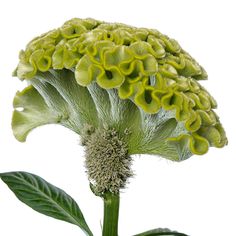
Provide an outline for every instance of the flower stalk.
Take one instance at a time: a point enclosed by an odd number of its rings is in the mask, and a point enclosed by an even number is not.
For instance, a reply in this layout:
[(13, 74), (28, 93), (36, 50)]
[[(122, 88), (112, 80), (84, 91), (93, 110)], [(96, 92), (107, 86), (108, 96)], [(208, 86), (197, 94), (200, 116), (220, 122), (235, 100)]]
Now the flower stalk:
[(104, 213), (103, 226), (103, 230), (102, 235), (105, 236), (118, 236), (118, 228), (119, 210), (119, 205), (120, 201), (119, 192), (118, 194), (114, 194), (108, 191), (106, 193), (105, 192), (103, 197), (104, 201)]

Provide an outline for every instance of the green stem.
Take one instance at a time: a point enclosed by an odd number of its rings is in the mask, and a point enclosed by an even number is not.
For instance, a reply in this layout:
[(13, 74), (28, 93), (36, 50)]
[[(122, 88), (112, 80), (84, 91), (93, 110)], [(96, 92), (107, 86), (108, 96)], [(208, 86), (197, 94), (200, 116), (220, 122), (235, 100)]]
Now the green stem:
[(120, 202), (119, 196), (119, 192), (118, 194), (114, 194), (108, 191), (104, 194), (103, 199), (104, 197), (104, 211), (103, 228), (103, 232), (102, 236), (118, 236), (118, 226), (119, 208), (119, 200)]

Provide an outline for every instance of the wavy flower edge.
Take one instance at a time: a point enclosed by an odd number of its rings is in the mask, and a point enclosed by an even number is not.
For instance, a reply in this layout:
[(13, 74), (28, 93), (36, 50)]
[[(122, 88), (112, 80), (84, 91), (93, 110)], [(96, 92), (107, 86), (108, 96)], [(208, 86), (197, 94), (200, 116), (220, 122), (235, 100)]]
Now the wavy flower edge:
[(102, 89), (117, 89), (120, 99), (130, 99), (147, 114), (156, 114), (162, 109), (169, 111), (175, 111), (175, 118), (179, 123), (183, 123), (187, 133), (168, 138), (168, 141), (177, 147), (187, 143), (189, 148), (193, 154), (204, 154), (208, 151), (209, 146), (222, 147), (227, 144), (227, 139), (219, 118), (213, 110), (217, 107), (217, 103), (198, 81), (207, 78), (205, 70), (186, 52), (180, 46), (176, 40), (172, 39), (156, 30), (132, 27), (124, 24), (108, 23), (91, 19), (82, 19), (74, 18), (59, 28), (48, 32), (32, 40), (27, 46), (25, 50), (20, 52), (20, 61), (14, 74), (21, 79), (32, 79), (39, 73), (51, 70), (60, 70), (65, 69), (73, 71), (78, 85), (86, 87), (95, 81)]

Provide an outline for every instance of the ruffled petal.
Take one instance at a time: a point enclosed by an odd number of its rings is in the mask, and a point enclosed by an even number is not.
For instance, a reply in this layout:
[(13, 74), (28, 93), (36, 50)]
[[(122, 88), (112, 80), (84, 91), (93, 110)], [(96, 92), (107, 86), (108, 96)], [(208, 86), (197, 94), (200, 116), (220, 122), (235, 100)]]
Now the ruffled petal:
[(102, 67), (97, 64), (94, 64), (91, 60), (89, 56), (85, 55), (80, 60), (75, 69), (75, 78), (79, 85), (80, 84), (82, 86), (86, 86), (88, 85), (99, 76), (104, 73), (104, 71)]
[(150, 114), (152, 114), (157, 113), (161, 106), (161, 103), (159, 98), (153, 93), (154, 91), (154, 90), (151, 86), (147, 87), (145, 87), (141, 84), (139, 84), (134, 100), (137, 105), (141, 107), (144, 111)]
[(125, 79), (125, 76), (115, 67), (114, 67), (109, 70), (103, 70), (99, 75), (97, 78), (97, 82), (99, 86), (105, 89), (117, 88), (121, 86), (123, 83)]

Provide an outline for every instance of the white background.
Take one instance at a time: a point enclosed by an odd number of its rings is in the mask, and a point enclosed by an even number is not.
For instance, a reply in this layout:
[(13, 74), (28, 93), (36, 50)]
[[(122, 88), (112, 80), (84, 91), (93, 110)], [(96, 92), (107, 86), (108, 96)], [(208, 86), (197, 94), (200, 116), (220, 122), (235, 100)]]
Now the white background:
[[(236, 235), (236, 154), (235, 134), (236, 130), (235, 114), (236, 94), (236, 61), (235, 57), (236, 49), (236, 30), (235, 26), (236, 18), (234, 1), (226, 0), (219, 1), (181, 0), (112, 1), (71, 0), (61, 1), (55, 1), (9, 0), (0, 2), (0, 103), (0, 172), (22, 170), (38, 174), (55, 185), (65, 190), (77, 200), (95, 236), (101, 235), (101, 223), (103, 211), (102, 201), (90, 192), (84, 166), (83, 149), (79, 144), (79, 136), (62, 127), (52, 125), (39, 128), (30, 134), (26, 143), (19, 143), (14, 139), (11, 129), (12, 100), (16, 91), (21, 89), (26, 85), (10, 75), (17, 63), (18, 52), (35, 36), (62, 25), (64, 21), (74, 17), (84, 18), (89, 17), (110, 22), (120, 22), (142, 27), (154, 28), (178, 40), (180, 44), (186, 50), (202, 64), (208, 72), (209, 80), (201, 82), (218, 101), (218, 107), (217, 112), (227, 132), (229, 144), (226, 148), (220, 149), (213, 148), (204, 156), (194, 156), (188, 160), (180, 163), (175, 163), (153, 156), (134, 156), (133, 168), (136, 175), (121, 195), (119, 236), (129, 236), (152, 228), (166, 227), (186, 233), (192, 236), (221, 236)], [(32, 210), (17, 200), (13, 193), (9, 191), (6, 185), (0, 182), (0, 235), (9, 236), (17, 235), (22, 236), (39, 236), (43, 235), (72, 236), (84, 235), (81, 230), (73, 225), (44, 216)]]

